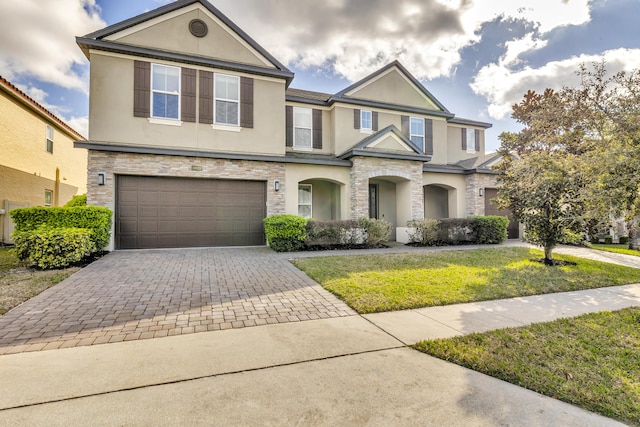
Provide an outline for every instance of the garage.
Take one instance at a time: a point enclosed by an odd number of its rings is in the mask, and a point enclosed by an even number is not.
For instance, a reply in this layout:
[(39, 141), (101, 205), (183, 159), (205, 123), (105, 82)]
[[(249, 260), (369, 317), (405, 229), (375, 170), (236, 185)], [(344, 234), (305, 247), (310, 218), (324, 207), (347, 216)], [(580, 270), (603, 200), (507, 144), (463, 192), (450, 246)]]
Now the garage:
[(262, 221), (266, 215), (266, 183), (262, 181), (250, 181), (160, 177), (130, 176), (119, 175), (117, 179), (116, 220), (116, 249), (123, 249), (265, 245), (265, 240)]
[(510, 211), (505, 209), (503, 210), (499, 209), (493, 202), (493, 199), (498, 196), (498, 189), (485, 188), (485, 215), (490, 216), (488, 215), (507, 216), (510, 218), (510, 222), (508, 228), (508, 239), (519, 239), (519, 222), (511, 220), (511, 218)]

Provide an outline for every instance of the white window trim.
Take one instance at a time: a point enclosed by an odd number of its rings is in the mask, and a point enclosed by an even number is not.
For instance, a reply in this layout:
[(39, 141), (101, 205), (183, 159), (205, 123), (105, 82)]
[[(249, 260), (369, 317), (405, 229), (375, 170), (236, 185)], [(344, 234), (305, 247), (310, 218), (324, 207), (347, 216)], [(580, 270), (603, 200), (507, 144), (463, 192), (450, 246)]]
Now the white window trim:
[[(361, 110), (360, 126), (361, 130), (368, 131), (372, 131), (373, 127), (373, 115), (371, 110)], [(369, 117), (369, 122), (370, 126), (365, 128), (364, 123), (364, 117), (365, 113), (368, 113)]]
[[(240, 126), (241, 109), (240, 94), (241, 89), (240, 86), (240, 77), (228, 74), (218, 73), (214, 73), (214, 103), (213, 107), (214, 125), (227, 128), (236, 127)], [(234, 78), (237, 82), (238, 94), (238, 99), (236, 100), (221, 98), (217, 98), (215, 93), (216, 77), (221, 76), (230, 77)], [(216, 103), (218, 100), (223, 102), (236, 103), (238, 108), (237, 121), (235, 124), (231, 123), (221, 123), (217, 122), (216, 107)], [(217, 128), (213, 128), (216, 129), (221, 130), (223, 129)]]
[[(53, 154), (54, 138), (55, 133), (54, 128), (50, 125), (47, 124), (45, 134), (46, 132), (46, 144), (45, 149), (47, 153)], [(51, 151), (49, 151), (49, 141), (51, 141)], [(50, 136), (49, 134), (49, 130), (51, 134)], [(51, 138), (48, 137), (51, 136)]]
[(163, 118), (152, 117), (148, 118), (149, 123), (154, 124), (166, 125), (173, 126), (182, 126), (183, 122), (180, 120), (173, 119), (167, 118)]
[[(150, 92), (151, 99), (150, 104), (150, 123), (163, 124), (169, 124), (168, 121), (176, 122), (180, 122), (179, 126), (183, 123), (180, 121), (181, 115), (181, 85), (182, 81), (181, 74), (181, 67), (178, 67), (169, 65), (152, 63), (151, 66), (151, 78), (150, 85), (151, 83)], [(178, 92), (173, 92), (158, 90), (154, 90), (153, 79), (154, 74), (153, 69), (158, 66), (169, 68), (173, 68), (178, 70)], [(177, 118), (157, 117), (153, 115), (154, 110), (153, 105), (153, 97), (154, 93), (158, 93), (172, 95), (178, 95), (178, 111)], [(152, 118), (155, 121), (151, 121)]]
[[(313, 151), (313, 109), (304, 107), (293, 107), (293, 149), (300, 151)], [(296, 144), (296, 128), (303, 129), (310, 129), (310, 139), (311, 143), (309, 147), (303, 147)], [(309, 112), (310, 120), (310, 127), (296, 126), (296, 110), (304, 110)]]
[[(478, 151), (476, 151), (476, 146), (479, 145), (479, 141), (476, 140), (475, 135), (475, 129), (467, 128), (466, 130), (467, 146), (466, 153), (469, 154), (474, 154)], [(473, 145), (471, 145), (472, 140), (473, 141)]]
[(212, 129), (217, 130), (233, 132), (241, 132), (242, 128), (239, 126), (230, 125), (218, 124), (213, 124), (211, 125)]
[[(410, 117), (409, 122), (410, 134), (409, 139), (413, 142), (412, 138), (415, 136), (423, 138), (422, 139), (422, 146), (420, 147), (424, 153), (425, 148), (424, 146), (426, 142), (425, 131), (424, 119), (423, 118), (415, 117)], [(413, 120), (418, 120), (422, 121), (423, 125), (422, 126), (423, 130), (422, 134), (416, 134), (412, 133), (412, 127), (411, 125)]]
[(300, 200), (298, 196), (298, 215), (300, 215), (300, 206), (309, 206), (310, 217), (304, 217), (307, 218), (312, 218), (313, 216), (313, 195), (312, 184), (298, 184), (298, 189), (301, 187), (309, 187), (310, 201), (307, 205), (307, 203), (300, 203)]
[[(44, 205), (44, 206), (48, 207), (52, 206), (54, 197), (53, 198), (54, 194), (53, 190), (45, 190)], [(51, 195), (50, 199), (51, 199), (49, 203), (47, 203), (47, 194), (49, 194)]]

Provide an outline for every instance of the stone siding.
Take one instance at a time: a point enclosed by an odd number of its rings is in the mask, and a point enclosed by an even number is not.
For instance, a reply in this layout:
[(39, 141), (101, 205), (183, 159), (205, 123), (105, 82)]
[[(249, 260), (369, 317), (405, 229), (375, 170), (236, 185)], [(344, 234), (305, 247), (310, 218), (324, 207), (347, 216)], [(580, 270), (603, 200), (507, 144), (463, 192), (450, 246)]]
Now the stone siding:
[(466, 184), (466, 192), (465, 201), (466, 209), (465, 216), (477, 215), (481, 216), (485, 215), (485, 195), (481, 196), (479, 194), (480, 188), (497, 188), (496, 175), (488, 174), (472, 174), (474, 175), (469, 175), (465, 178)]

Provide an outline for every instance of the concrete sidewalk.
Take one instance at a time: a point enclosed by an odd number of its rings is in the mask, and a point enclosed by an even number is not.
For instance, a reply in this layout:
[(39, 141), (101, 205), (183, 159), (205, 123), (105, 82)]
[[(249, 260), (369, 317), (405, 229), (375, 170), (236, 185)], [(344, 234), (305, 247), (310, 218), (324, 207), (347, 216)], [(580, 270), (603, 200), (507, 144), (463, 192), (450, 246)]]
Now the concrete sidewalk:
[(0, 425), (212, 425), (454, 425), (477, 426), (514, 425), (612, 426), (622, 424), (527, 390), (417, 352), (403, 345), (427, 338), (445, 336), (576, 315), (586, 312), (617, 309), (640, 304), (640, 284), (612, 288), (373, 315), (344, 317), (83, 347), (0, 356)]

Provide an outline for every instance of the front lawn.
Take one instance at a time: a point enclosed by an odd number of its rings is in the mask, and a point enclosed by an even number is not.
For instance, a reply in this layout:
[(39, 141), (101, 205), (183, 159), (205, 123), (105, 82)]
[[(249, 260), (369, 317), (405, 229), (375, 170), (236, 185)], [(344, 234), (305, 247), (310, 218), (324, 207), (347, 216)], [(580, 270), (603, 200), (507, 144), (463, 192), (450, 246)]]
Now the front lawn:
[(511, 328), (454, 338), (420, 342), (413, 347), (430, 355), (452, 362), (578, 406), (590, 411), (634, 425), (640, 425), (640, 308), (634, 307), (615, 312), (593, 313), (570, 319), (564, 319), (517, 328)]
[(634, 250), (629, 248), (627, 244), (592, 244), (592, 248), (598, 250), (616, 253), (636, 256), (640, 256), (640, 250)]
[(626, 267), (567, 256), (555, 255), (556, 259), (576, 262), (577, 266), (562, 266), (548, 267), (530, 260), (543, 256), (540, 251), (523, 248), (485, 248), (481, 249), (421, 253), (318, 257), (292, 260), (297, 267), (360, 313), (370, 313), (532, 295), (579, 290), (640, 282), (640, 269)]
[(78, 266), (61, 270), (39, 271), (25, 268), (24, 264), (20, 262), (10, 249), (5, 247), (0, 249), (0, 315), (4, 314), (12, 308), (20, 304), (65, 279), (75, 272), (79, 270)]

